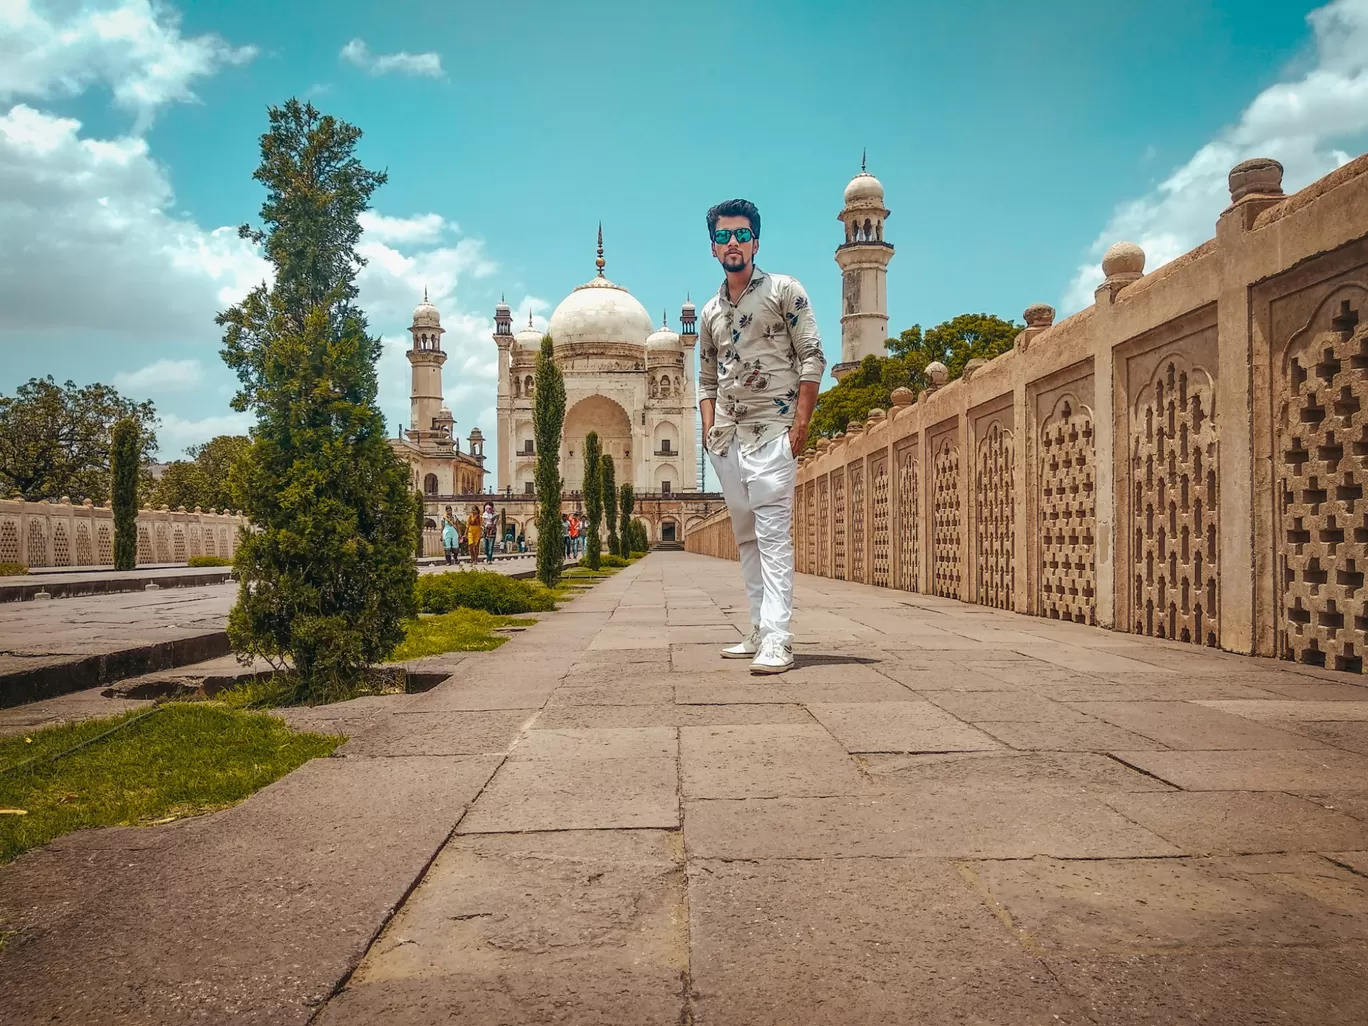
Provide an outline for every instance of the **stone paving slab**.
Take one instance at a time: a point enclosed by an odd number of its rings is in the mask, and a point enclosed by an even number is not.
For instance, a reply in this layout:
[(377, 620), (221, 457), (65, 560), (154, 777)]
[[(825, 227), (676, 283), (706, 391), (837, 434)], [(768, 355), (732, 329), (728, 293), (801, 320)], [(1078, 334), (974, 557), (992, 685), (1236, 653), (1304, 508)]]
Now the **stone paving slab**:
[(505, 753), (536, 714), (536, 709), (467, 712), (458, 718), (443, 712), (398, 712), (385, 718), (383, 722), (348, 741), (339, 752), (346, 756), (397, 757), (404, 756), (452, 756)]
[(1325, 748), (1312, 751), (1283, 750), (1267, 751), (1119, 751), (1114, 754), (1126, 763), (1186, 790), (1197, 791), (1237, 790), (1268, 791), (1368, 790), (1368, 756)]
[(988, 735), (958, 719), (927, 701), (900, 701), (894, 702), (840, 703), (811, 703), (807, 709), (850, 754), (972, 751), (997, 749), (1002, 746)]
[(1323, 747), (1313, 740), (1199, 704), (1188, 702), (1088, 702), (1074, 704), (1074, 708), (1148, 738), (1170, 748), (1189, 750), (1310, 749)]
[(682, 795), (697, 798), (753, 798), (783, 796), (813, 796), (858, 794), (867, 790), (867, 781), (845, 751), (818, 723), (790, 725), (751, 725), (680, 728), (679, 749)]
[(1188, 792), (1112, 794), (1102, 799), (1112, 808), (1193, 855), (1247, 854), (1368, 848), (1368, 824), (1301, 798), (1278, 792), (1211, 792)]
[(949, 753), (914, 755), (865, 755), (859, 761), (879, 791), (957, 793), (970, 797), (982, 793), (1062, 791), (1097, 794), (1124, 792), (1173, 791), (1172, 786), (1140, 772), (1102, 754), (1093, 752), (1020, 752), (1002, 750), (987, 752)]

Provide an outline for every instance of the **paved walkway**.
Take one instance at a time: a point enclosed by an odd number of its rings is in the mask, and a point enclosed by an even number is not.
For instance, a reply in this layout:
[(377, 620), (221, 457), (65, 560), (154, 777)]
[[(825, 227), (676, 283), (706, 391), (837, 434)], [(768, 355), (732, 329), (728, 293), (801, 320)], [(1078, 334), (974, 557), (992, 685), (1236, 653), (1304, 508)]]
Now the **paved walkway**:
[(0, 916), (16, 934), (0, 959), (0, 1023), (542, 1024), (894, 1024), (1328, 1026), (1368, 1022), (1368, 691), (1358, 679), (888, 591), (800, 576), (798, 668), (776, 681), (715, 658), (744, 620), (736, 565), (661, 552), (606, 582), (496, 652), (464, 661), (450, 681), (378, 715), (331, 759), (317, 760), (232, 810), (168, 827), (75, 834), (0, 870)]

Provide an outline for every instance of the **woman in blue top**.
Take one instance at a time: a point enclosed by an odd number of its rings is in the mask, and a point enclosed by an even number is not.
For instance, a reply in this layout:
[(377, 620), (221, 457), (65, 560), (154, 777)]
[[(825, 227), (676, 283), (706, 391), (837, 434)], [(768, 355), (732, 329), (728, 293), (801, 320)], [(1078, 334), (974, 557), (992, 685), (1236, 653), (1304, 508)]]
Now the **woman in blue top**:
[(447, 566), (459, 561), (457, 553), (461, 532), (461, 528), (454, 518), (451, 506), (445, 508), (442, 527), (442, 536), (444, 552)]

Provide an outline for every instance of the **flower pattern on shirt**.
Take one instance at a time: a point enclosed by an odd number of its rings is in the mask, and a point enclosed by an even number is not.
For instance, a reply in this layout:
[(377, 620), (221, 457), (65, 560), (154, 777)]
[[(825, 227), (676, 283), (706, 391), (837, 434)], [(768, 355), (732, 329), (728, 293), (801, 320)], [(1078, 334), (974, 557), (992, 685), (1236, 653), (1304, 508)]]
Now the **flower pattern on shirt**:
[(700, 399), (716, 399), (715, 423), (705, 445), (716, 455), (723, 455), (738, 436), (744, 452), (751, 452), (787, 432), (793, 423), (799, 382), (820, 380), (825, 366), (820, 337), (807, 293), (796, 279), (785, 275), (766, 273), (756, 266), (746, 289), (736, 304), (730, 302), (725, 279), (716, 295), (705, 304), (699, 316), (700, 366), (698, 381)]

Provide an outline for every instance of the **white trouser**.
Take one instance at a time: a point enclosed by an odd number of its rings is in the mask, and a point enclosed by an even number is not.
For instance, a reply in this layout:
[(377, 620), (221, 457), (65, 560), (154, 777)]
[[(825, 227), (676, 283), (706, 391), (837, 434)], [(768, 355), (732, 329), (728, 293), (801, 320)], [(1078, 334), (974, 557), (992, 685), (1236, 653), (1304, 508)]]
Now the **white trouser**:
[(797, 465), (787, 433), (749, 454), (742, 454), (739, 442), (734, 439), (725, 456), (709, 455), (726, 501), (739, 552), (740, 562), (753, 625), (759, 625), (764, 636), (774, 636), (785, 644), (791, 644), (790, 624), (792, 612), (794, 561), (791, 531)]

